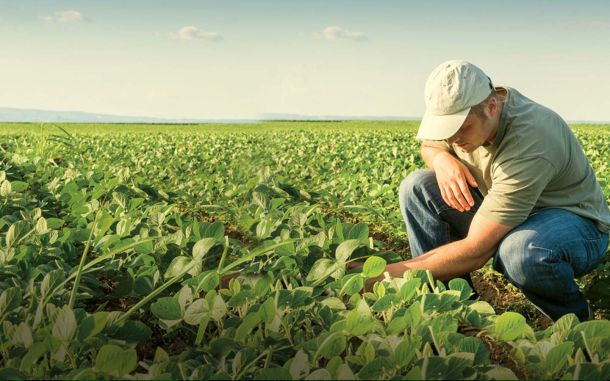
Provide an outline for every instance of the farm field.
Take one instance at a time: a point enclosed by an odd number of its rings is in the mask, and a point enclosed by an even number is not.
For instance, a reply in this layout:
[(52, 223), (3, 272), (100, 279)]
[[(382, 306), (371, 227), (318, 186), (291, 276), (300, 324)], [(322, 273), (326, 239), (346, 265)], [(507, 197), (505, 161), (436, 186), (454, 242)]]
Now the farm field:
[[(610, 252), (596, 270), (579, 281), (595, 311), (597, 320), (581, 323), (571, 314), (552, 324), (488, 265), (473, 275), (480, 300), (469, 300), (472, 290), (461, 278), (444, 285), (423, 271), (408, 271), (404, 277), (378, 282), (371, 292), (362, 292), (365, 280), (380, 275), (385, 264), (410, 257), (407, 237), (397, 201), (398, 185), (407, 174), (423, 165), (415, 138), (418, 121), (332, 121), (324, 122), (270, 122), (235, 125), (166, 125), (0, 124), (0, 378), (245, 379), (606, 379), (610, 378)], [(574, 130), (592, 164), (607, 200), (610, 201), (610, 125), (573, 125)], [(346, 264), (356, 259), (366, 262), (362, 270), (346, 270)]]

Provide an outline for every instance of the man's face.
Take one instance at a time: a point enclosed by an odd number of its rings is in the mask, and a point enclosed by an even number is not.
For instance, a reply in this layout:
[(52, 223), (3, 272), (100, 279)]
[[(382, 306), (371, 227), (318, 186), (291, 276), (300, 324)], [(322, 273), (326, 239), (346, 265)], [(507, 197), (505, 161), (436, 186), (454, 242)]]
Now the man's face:
[(483, 117), (479, 116), (471, 112), (466, 118), (464, 122), (458, 131), (446, 141), (454, 147), (454, 149), (459, 149), (464, 152), (471, 153), (479, 147), (483, 145), (488, 145), (495, 135), (498, 123), (493, 117), (495, 113), (491, 110), (497, 110), (496, 108), (495, 101), (491, 109), (487, 106)]

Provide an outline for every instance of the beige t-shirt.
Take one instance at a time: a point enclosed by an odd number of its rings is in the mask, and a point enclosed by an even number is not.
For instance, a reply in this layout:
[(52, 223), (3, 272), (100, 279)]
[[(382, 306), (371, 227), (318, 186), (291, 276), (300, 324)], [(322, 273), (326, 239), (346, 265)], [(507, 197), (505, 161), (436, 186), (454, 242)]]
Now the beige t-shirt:
[(511, 226), (520, 225), (535, 209), (556, 207), (568, 210), (576, 214), (596, 221), (600, 232), (610, 232), (610, 212), (594, 173), (582, 149), (574, 135), (563, 119), (553, 111), (529, 99), (514, 89), (506, 87), (497, 90), (506, 90), (506, 96), (496, 136), (490, 146), (481, 146), (471, 153), (455, 150), (444, 141), (423, 141), (423, 145), (445, 148), (455, 155), (469, 168), (485, 198), (478, 211), (483, 217), (499, 223)]

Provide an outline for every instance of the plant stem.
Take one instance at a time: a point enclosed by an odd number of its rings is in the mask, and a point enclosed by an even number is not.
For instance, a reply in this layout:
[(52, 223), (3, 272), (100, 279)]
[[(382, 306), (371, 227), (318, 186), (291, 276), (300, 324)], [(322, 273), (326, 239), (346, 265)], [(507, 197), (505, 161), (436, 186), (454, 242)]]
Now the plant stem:
[(180, 273), (162, 285), (137, 303), (126, 312), (122, 315), (116, 320), (116, 325), (126, 320), (131, 314), (150, 301), (163, 291), (178, 281), (189, 271), (194, 267), (195, 262), (193, 261)]
[[(123, 251), (128, 250), (143, 243), (149, 242), (154, 240), (154, 238), (145, 238), (145, 239), (131, 243), (125, 246), (122, 246), (117, 249), (115, 249), (104, 255), (94, 259), (82, 267), (82, 273), (99, 263), (105, 260), (113, 257), (119, 253)], [(71, 280), (77, 276), (77, 272), (73, 272), (62, 282), (50, 292), (46, 296), (44, 301), (45, 305), (50, 299), (57, 291), (61, 289)]]
[(226, 267), (219, 270), (219, 275), (223, 275), (227, 273), (234, 268), (243, 263), (253, 259), (258, 256), (265, 254), (277, 248), (294, 242), (294, 240), (290, 240), (286, 241), (276, 244), (258, 249), (242, 257), (227, 265)]
[(225, 259), (228, 251), (228, 236), (225, 235), (224, 240), (224, 247), (223, 252), (220, 259), (218, 267), (219, 274), (224, 264)]
[(76, 277), (71, 293), (69, 303), (69, 308), (73, 309), (76, 298), (77, 291), (79, 287), (80, 280), (85, 260), (89, 250), (93, 235), (97, 222), (102, 210), (100, 205), (99, 209), (96, 214), (94, 219), (88, 239), (80, 261), (79, 266), (76, 273)]

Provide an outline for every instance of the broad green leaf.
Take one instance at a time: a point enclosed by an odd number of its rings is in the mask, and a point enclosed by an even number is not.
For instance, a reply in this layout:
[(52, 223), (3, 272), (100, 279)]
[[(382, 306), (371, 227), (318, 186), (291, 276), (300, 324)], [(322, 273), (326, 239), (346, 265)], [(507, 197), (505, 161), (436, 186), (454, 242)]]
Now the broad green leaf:
[(7, 180), (4, 180), (0, 186), (0, 196), (5, 197), (6, 197), (11, 193), (12, 189), (11, 182)]
[(527, 325), (525, 318), (521, 314), (513, 312), (505, 312), (497, 318), (495, 325), (494, 331), (496, 336), (499, 340), (507, 341), (511, 341), (522, 335), (525, 331)]
[(343, 380), (356, 380), (356, 377), (352, 370), (349, 366), (348, 364), (341, 364), (338, 368), (336, 374), (337, 372), (337, 376), (336, 379)]
[(375, 312), (384, 312), (397, 305), (400, 303), (400, 298), (395, 294), (387, 294), (379, 299), (371, 306), (371, 310)]
[(610, 337), (610, 321), (606, 320), (592, 320), (584, 322), (578, 324), (572, 328), (572, 332), (583, 332), (586, 338), (603, 337)]
[(367, 224), (362, 223), (358, 223), (352, 227), (346, 235), (346, 239), (351, 240), (356, 240), (362, 244), (368, 244), (369, 228)]
[(162, 297), (152, 304), (151, 305), (151, 311), (154, 315), (160, 319), (165, 320), (177, 320), (181, 318), (181, 310), (179, 302), (176, 298), (172, 297)]
[(272, 278), (273, 274), (272, 273), (268, 273), (267, 275), (257, 280), (254, 289), (255, 295), (258, 297), (262, 297), (266, 295), (270, 290), (273, 282)]
[(354, 251), (354, 250), (360, 246), (360, 241), (356, 239), (351, 239), (343, 242), (338, 246), (336, 250), (335, 255), (336, 260), (340, 263), (344, 263), (347, 261)]
[(111, 226), (115, 221), (115, 219), (109, 214), (105, 212), (99, 217), (99, 218), (96, 225), (95, 224), (94, 235), (96, 238), (96, 242), (103, 236), (104, 236)]
[(382, 274), (385, 269), (386, 263), (384, 259), (375, 256), (371, 256), (364, 262), (362, 274), (367, 278), (374, 278)]
[(452, 290), (459, 291), (460, 293), (460, 300), (463, 301), (468, 299), (472, 293), (472, 289), (466, 280), (462, 278), (456, 278), (449, 281), (449, 289)]
[(16, 287), (11, 287), (3, 291), (0, 295), (0, 316), (13, 312), (18, 308), (21, 303), (22, 299), (22, 292), (20, 288)]
[(322, 280), (329, 276), (338, 269), (337, 262), (331, 259), (325, 258), (321, 258), (315, 262), (307, 276), (306, 280), (312, 282)]
[(245, 317), (242, 322), (237, 329), (235, 333), (235, 340), (242, 343), (246, 342), (246, 338), (255, 327), (261, 323), (261, 315), (257, 312), (249, 312)]
[(361, 274), (349, 274), (344, 276), (341, 280), (341, 288), (339, 292), (340, 295), (346, 295), (350, 296), (361, 291), (364, 287), (364, 280)]
[(32, 330), (29, 324), (23, 322), (18, 325), (13, 334), (12, 341), (14, 344), (21, 345), (26, 349), (30, 347), (33, 343), (33, 339)]
[(421, 280), (418, 278), (414, 278), (416, 279), (412, 279), (405, 282), (400, 289), (400, 293), (399, 294), (402, 301), (406, 302), (411, 300), (415, 295), (421, 284)]
[(5, 367), (1, 369), (0, 370), (0, 379), (5, 380), (23, 380), (28, 378), (25, 374), (20, 372), (19, 370), (14, 368)]
[(141, 243), (134, 247), (134, 251), (137, 253), (142, 254), (150, 254), (154, 252), (154, 248), (153, 243), (152, 241), (146, 241)]
[(358, 373), (358, 378), (361, 379), (367, 380), (382, 379), (387, 377), (383, 376), (390, 371), (394, 366), (390, 358), (386, 357), (377, 357), (370, 362), (365, 365)]
[(202, 298), (194, 301), (186, 308), (184, 316), (184, 320), (187, 324), (194, 325), (199, 325), (203, 317), (209, 315), (209, 307), (207, 301)]
[(557, 345), (550, 349), (546, 356), (544, 360), (545, 368), (550, 374), (550, 375), (554, 376), (563, 370), (567, 363), (569, 357), (572, 353), (574, 348), (574, 344), (568, 341)]
[(214, 238), (205, 238), (200, 240), (193, 246), (192, 255), (195, 260), (202, 260), (204, 256), (208, 253), (209, 250), (217, 244), (217, 240)]
[(357, 336), (362, 335), (368, 332), (375, 327), (375, 320), (372, 315), (370, 309), (364, 300), (360, 300), (356, 308), (348, 312), (346, 322), (346, 328), (347, 333), (353, 336)]
[(339, 368), (339, 366), (343, 364), (343, 361), (340, 356), (335, 356), (327, 362), (325, 368), (336, 380), (337, 376), (337, 372)]
[(226, 304), (225, 303), (223, 299), (220, 295), (218, 295), (213, 298), (212, 303), (210, 310), (210, 316), (214, 321), (218, 322), (224, 317), (227, 312)]
[(291, 361), (289, 369), (290, 374), (293, 380), (297, 380), (309, 374), (310, 370), (309, 361), (308, 355), (304, 351), (299, 349)]
[(249, 289), (243, 290), (238, 292), (230, 298), (226, 305), (233, 308), (242, 306), (255, 300), (256, 298), (253, 290)]
[(147, 295), (153, 291), (154, 289), (153, 277), (149, 275), (143, 275), (136, 278), (133, 284), (132, 291), (138, 295), (143, 296)]
[(124, 376), (127, 375), (137, 368), (137, 354), (135, 349), (131, 349), (125, 350), (116, 345), (111, 344), (107, 344), (102, 346), (97, 354), (95, 361), (95, 369), (103, 373), (114, 375)]
[(128, 343), (143, 342), (149, 339), (152, 334), (151, 329), (145, 324), (140, 321), (134, 320), (129, 320), (111, 336), (117, 339), (123, 340)]
[(346, 307), (342, 300), (336, 297), (330, 297), (323, 299), (320, 303), (321, 305), (326, 306), (334, 310), (344, 310), (347, 308)]
[(578, 319), (575, 314), (571, 313), (572, 314), (566, 314), (561, 317), (553, 324), (552, 329), (553, 333), (562, 333), (564, 337), (574, 326), (578, 324)]
[(268, 298), (261, 306), (258, 311), (261, 317), (262, 321), (266, 323), (267, 324), (271, 324), (271, 323), (274, 319), (276, 316), (276, 309), (275, 302), (274, 298)]
[(405, 336), (398, 345), (395, 350), (394, 357), (394, 362), (402, 368), (409, 366), (411, 362), (414, 358), (417, 350), (419, 350), (421, 343), (421, 339), (416, 336), (413, 337)]
[(12, 192), (16, 192), (17, 193), (25, 191), (28, 187), (29, 189), (29, 185), (27, 182), (19, 181), (12, 181), (11, 184)]
[(489, 351), (480, 339), (473, 337), (464, 337), (459, 343), (459, 351), (462, 352), (472, 353), (475, 355), (474, 360), (474, 364), (485, 364), (489, 363)]
[(314, 371), (309, 374), (305, 379), (306, 380), (331, 380), (333, 379), (331, 374), (325, 369), (321, 368)]
[(8, 247), (12, 247), (16, 244), (20, 242), (28, 233), (32, 228), (32, 227), (27, 221), (21, 220), (12, 224), (9, 228), (6, 234), (5, 238), (6, 246)]
[(327, 359), (330, 359), (341, 354), (346, 349), (347, 343), (346, 337), (340, 332), (333, 332), (322, 336), (318, 339), (319, 345), (317, 352), (318, 355)]
[(37, 222), (35, 228), (37, 233), (39, 234), (43, 234), (48, 232), (48, 228), (47, 221), (44, 217), (40, 217)]
[(254, 379), (257, 380), (286, 380), (290, 379), (290, 374), (288, 370), (282, 367), (277, 367), (275, 368), (264, 368), (260, 370), (260, 371)]
[(69, 342), (75, 334), (77, 326), (75, 316), (73, 311), (69, 306), (65, 305), (66, 306), (62, 307), (57, 316), (54, 324), (52, 330), (52, 335), (57, 338), (64, 342)]
[(492, 365), (491, 369), (485, 372), (485, 374), (489, 379), (494, 380), (518, 380), (519, 378), (515, 375), (513, 371), (508, 368), (496, 365)]
[(173, 259), (165, 273), (164, 276), (167, 279), (175, 277), (183, 273), (191, 264), (192, 259), (188, 257), (184, 256), (178, 256)]
[(26, 352), (21, 361), (20, 368), (21, 372), (30, 372), (33, 366), (41, 357), (47, 353), (49, 349), (47, 344), (43, 342), (34, 342), (27, 352)]
[(95, 336), (102, 331), (105, 327), (109, 316), (108, 312), (103, 311), (101, 312), (97, 312), (85, 318), (79, 325), (78, 336), (78, 340), (82, 342), (83, 341), (91, 337)]
[(495, 311), (491, 305), (487, 302), (483, 301), (477, 301), (470, 305), (469, 304), (469, 309), (471, 309), (478, 312), (479, 314), (484, 315), (494, 315)]
[(218, 242), (222, 242), (224, 238), (225, 230), (224, 226), (220, 221), (216, 221), (204, 227), (202, 237), (207, 237), (212, 238)]
[(64, 225), (65, 221), (61, 219), (57, 218), (49, 218), (45, 221), (47, 222), (47, 227), (50, 229), (58, 229), (62, 227)]

